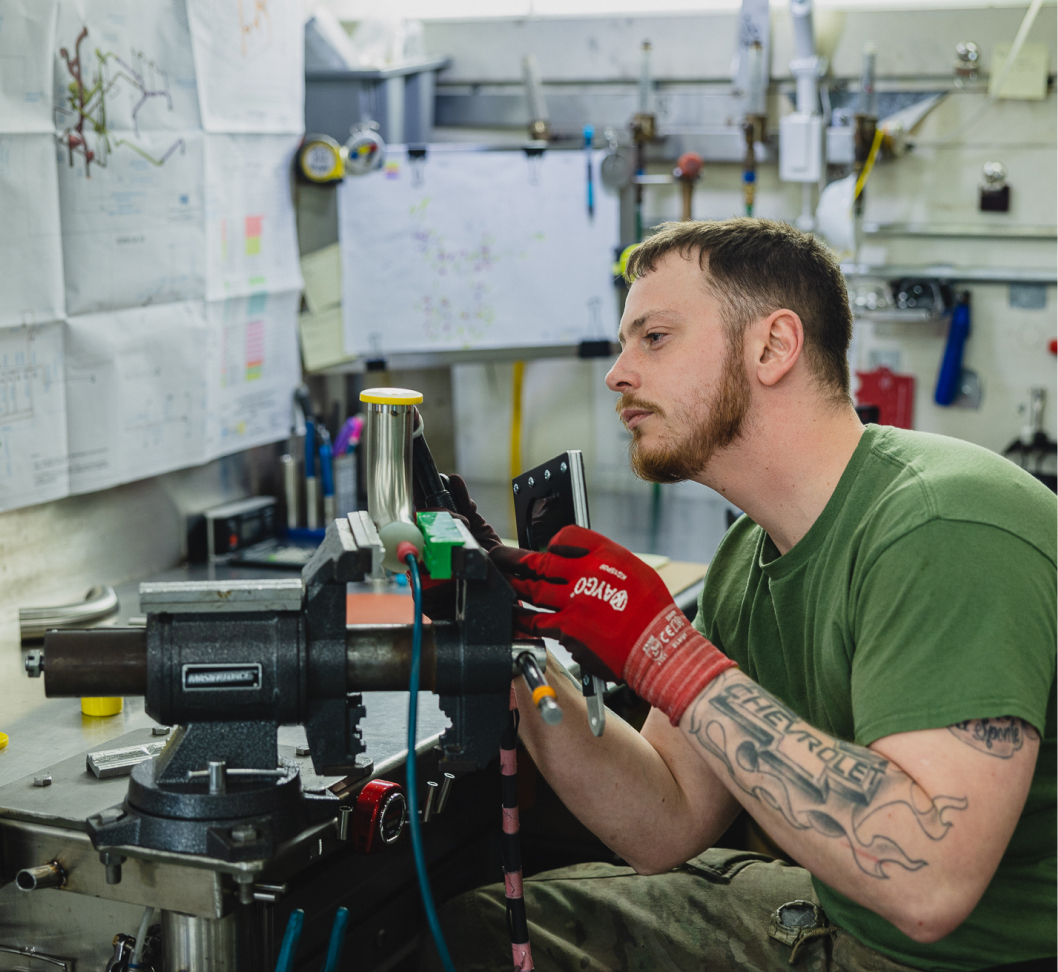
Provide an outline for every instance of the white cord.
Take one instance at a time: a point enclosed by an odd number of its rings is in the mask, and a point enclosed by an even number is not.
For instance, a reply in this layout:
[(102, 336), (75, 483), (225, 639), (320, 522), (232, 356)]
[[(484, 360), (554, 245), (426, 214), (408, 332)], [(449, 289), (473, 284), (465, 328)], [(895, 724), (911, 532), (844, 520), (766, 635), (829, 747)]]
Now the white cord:
[(973, 115), (942, 138), (927, 142), (916, 141), (916, 146), (933, 147), (947, 144), (979, 120), (992, 106), (999, 96), (1004, 84), (1018, 57), (1036, 17), (1042, 5), (1043, 0), (1032, 0), (1015, 37), (1014, 41), (992, 89), (981, 106)]
[(148, 906), (144, 911), (136, 938), (132, 956), (130, 962), (130, 969), (135, 968), (139, 968), (145, 943), (146, 936), (155, 910), (154, 907)]

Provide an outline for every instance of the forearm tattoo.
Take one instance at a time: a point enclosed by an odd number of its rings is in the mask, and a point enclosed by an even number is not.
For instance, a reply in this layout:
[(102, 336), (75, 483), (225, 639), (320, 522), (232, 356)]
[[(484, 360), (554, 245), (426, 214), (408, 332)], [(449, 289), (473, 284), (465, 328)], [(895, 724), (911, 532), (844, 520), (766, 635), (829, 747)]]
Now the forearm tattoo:
[(810, 726), (779, 700), (756, 685), (734, 680), (724, 688), (721, 676), (719, 693), (702, 695), (692, 711), (691, 731), (701, 746), (722, 762), (736, 785), (798, 830), (811, 830), (846, 845), (859, 869), (870, 876), (886, 880), (885, 864), (896, 864), (912, 872), (928, 865), (926, 859), (911, 859), (892, 835), (906, 833), (906, 825), (912, 822), (933, 841), (943, 839), (952, 823), (944, 817), (947, 811), (967, 809), (968, 799), (940, 795), (931, 799), (912, 779), (871, 750), (831, 737)]
[(1025, 739), (1038, 740), (1040, 735), (1030, 724), (1019, 718), (1009, 716), (1007, 717), (979, 719), (966, 721), (948, 727), (950, 732), (967, 745), (985, 754), (1002, 759), (1009, 759), (1024, 746)]

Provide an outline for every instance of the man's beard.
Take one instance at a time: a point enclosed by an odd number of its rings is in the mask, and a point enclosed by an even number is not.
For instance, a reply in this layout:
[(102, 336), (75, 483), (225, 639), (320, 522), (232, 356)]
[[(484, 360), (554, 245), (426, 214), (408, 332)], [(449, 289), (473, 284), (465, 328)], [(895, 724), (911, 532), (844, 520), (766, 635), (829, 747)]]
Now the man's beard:
[[(750, 390), (743, 359), (741, 333), (737, 339), (728, 342), (718, 386), (709, 400), (697, 400), (692, 409), (681, 409), (680, 418), (685, 416), (692, 425), (690, 432), (679, 441), (668, 440), (647, 452), (640, 444), (641, 434), (638, 428), (632, 430), (633, 440), (630, 446), (630, 461), (634, 475), (648, 482), (670, 484), (692, 479), (703, 471), (717, 451), (730, 445), (741, 436), (750, 404)], [(638, 408), (650, 409), (663, 422), (666, 414), (656, 405), (626, 393), (618, 400), (617, 409)], [(696, 421), (694, 415), (704, 416)]]

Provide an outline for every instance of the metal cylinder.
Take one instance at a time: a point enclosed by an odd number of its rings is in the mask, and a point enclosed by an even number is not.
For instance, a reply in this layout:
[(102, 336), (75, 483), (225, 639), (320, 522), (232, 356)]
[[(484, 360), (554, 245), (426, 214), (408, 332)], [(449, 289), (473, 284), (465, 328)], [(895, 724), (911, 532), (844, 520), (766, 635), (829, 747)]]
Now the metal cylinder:
[(203, 918), (169, 911), (162, 911), (163, 972), (237, 972), (237, 929), (235, 912), (222, 919)]
[(369, 514), (379, 530), (380, 538), (387, 551), (382, 565), (391, 571), (402, 572), (407, 568), (397, 557), (397, 546), (404, 540), (412, 542), (421, 552), (424, 540), (416, 525), (412, 489), (412, 436), (414, 425), (414, 406), (422, 401), (422, 394), (407, 389), (389, 388), (366, 389), (361, 394), (361, 400), (366, 406), (366, 473)]
[[(403, 690), (407, 688), (410, 671), (412, 636), (412, 625), (396, 624), (348, 626), (346, 630), (347, 687), (350, 692)], [(436, 676), (436, 633), (434, 624), (423, 627), (420, 685), (422, 690), (433, 690)]]
[(50, 631), (45, 635), (44, 652), (44, 670), (45, 692), (48, 697), (112, 697), (145, 695), (147, 683), (147, 638), (145, 628), (100, 628), (82, 630)]
[(15, 879), (16, 887), (22, 891), (32, 891), (41, 889), (62, 887), (65, 883), (66, 877), (65, 873), (57, 861), (53, 861), (46, 864), (31, 868), (26, 868), (17, 872)]

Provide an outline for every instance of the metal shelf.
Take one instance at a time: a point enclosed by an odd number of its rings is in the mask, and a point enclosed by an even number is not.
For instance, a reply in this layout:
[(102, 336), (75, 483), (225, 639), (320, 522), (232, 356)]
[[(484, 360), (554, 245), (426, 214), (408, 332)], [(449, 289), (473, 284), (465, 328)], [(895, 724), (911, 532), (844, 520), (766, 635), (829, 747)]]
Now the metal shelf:
[(948, 265), (916, 265), (908, 264), (874, 265), (843, 263), (841, 269), (845, 276), (850, 278), (873, 277), (891, 280), (910, 277), (931, 278), (947, 282), (980, 283), (1021, 283), (1058, 284), (1058, 271), (1055, 267), (1043, 268), (1008, 267), (955, 267)]

